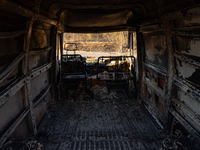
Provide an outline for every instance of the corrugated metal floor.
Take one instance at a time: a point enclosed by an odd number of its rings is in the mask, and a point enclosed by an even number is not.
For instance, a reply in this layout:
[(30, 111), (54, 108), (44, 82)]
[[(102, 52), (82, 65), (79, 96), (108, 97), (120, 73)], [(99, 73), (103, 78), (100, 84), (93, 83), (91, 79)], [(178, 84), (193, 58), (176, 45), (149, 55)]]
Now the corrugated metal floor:
[(63, 150), (115, 150), (157, 150), (161, 145), (163, 139), (159, 137), (159, 132), (153, 123), (144, 110), (142, 106), (138, 101), (134, 100), (130, 100), (126, 98), (125, 94), (121, 93), (114, 93), (116, 92), (110, 94), (110, 97), (104, 95), (104, 97), (98, 100), (90, 99), (85, 98), (85, 100), (78, 101), (78, 100), (75, 101), (71, 100), (59, 102), (54, 104), (51, 109), (49, 115), (40, 132), (37, 137), (39, 142), (41, 142), (47, 150), (56, 150), (54, 149)]

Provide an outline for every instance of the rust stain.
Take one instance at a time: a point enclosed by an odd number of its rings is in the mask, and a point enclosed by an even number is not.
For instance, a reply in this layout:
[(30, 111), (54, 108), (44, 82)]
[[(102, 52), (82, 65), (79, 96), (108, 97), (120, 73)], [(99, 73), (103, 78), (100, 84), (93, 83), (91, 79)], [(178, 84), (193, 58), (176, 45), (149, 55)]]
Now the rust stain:
[(164, 89), (165, 81), (164, 79), (158, 77), (158, 86), (163, 90)]

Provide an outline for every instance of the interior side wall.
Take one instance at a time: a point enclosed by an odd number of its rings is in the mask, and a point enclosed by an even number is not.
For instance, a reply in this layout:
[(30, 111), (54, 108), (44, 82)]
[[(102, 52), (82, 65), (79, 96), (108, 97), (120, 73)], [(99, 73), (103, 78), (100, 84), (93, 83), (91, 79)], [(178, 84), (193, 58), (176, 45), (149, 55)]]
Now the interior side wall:
[(29, 17), (22, 16), (15, 13), (0, 10), (0, 59), (0, 146), (8, 140), (13, 138), (22, 139), (27, 139), (31, 135), (36, 134), (43, 118), (54, 98), (53, 82), (55, 77), (54, 74), (55, 62), (56, 32), (55, 26), (36, 19), (34, 15)]
[[(147, 24), (141, 27), (138, 33), (138, 53), (139, 63), (140, 78), (142, 82), (140, 84), (140, 95), (144, 102), (147, 108), (157, 120), (163, 128), (169, 126), (174, 120), (182, 125), (186, 129), (188, 133), (199, 139), (200, 125), (200, 117), (199, 119), (200, 111), (200, 84), (199, 80), (200, 72), (199, 68), (200, 66), (200, 52), (199, 48), (200, 44), (200, 35), (196, 33), (200, 32), (200, 16), (186, 16), (183, 17), (170, 19), (166, 17), (162, 21), (155, 23)], [(172, 120), (168, 119), (170, 115), (173, 115)]]

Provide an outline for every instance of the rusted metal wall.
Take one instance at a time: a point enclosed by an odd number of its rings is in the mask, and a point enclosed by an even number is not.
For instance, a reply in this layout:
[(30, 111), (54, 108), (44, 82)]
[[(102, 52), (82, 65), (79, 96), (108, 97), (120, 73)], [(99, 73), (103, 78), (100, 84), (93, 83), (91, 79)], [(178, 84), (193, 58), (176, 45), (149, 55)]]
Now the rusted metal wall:
[[(141, 89), (142, 89), (140, 94), (142, 98), (146, 104), (147, 107), (150, 111), (160, 122), (164, 124), (165, 119), (165, 115), (166, 109), (165, 110), (166, 96), (167, 75), (168, 65), (168, 53), (166, 36), (164, 31), (163, 24), (162, 22), (154, 25), (145, 26), (140, 29), (143, 38), (139, 40), (144, 40), (144, 44), (143, 45), (144, 49), (142, 65), (142, 80)], [(141, 44), (143, 43), (138, 43)]]
[(174, 63), (175, 69), (174, 78), (174, 82), (173, 84), (175, 92), (172, 98), (173, 105), (171, 111), (177, 120), (181, 122), (185, 128), (189, 129), (190, 133), (197, 138), (200, 139), (199, 133), (200, 131), (200, 78), (199, 80), (200, 74), (200, 48), (199, 50), (200, 42), (200, 36), (198, 33), (200, 30), (200, 16), (187, 16), (181, 19), (176, 19), (172, 21), (174, 32), (173, 40), (174, 44), (174, 56), (175, 60)]
[[(19, 9), (27, 14), (15, 11), (21, 6), (15, 5), (17, 6), (11, 10), (12, 3), (4, 3), (11, 7), (0, 7), (0, 47), (0, 147), (8, 140), (13, 138), (20, 139), (26, 139), (31, 135), (35, 135), (50, 105), (54, 99), (55, 92), (54, 88), (55, 68), (56, 29), (55, 24), (48, 20), (48, 21), (40, 16), (36, 15), (38, 8), (34, 7), (32, 12), (25, 9)], [(38, 1), (35, 2), (36, 7), (37, 5)], [(27, 15), (28, 11), (30, 15)]]
[[(146, 107), (157, 120), (161, 127), (165, 128), (168, 126), (174, 126), (174, 119), (191, 135), (199, 140), (200, 126), (200, 78), (200, 52), (199, 48), (200, 44), (200, 35), (198, 34), (200, 30), (200, 16), (185, 13), (183, 16), (180, 15), (173, 18), (167, 14), (163, 19), (153, 23), (147, 23), (141, 27), (138, 33), (138, 44), (142, 44), (139, 47), (138, 55), (140, 66), (139, 70), (141, 81), (141, 91), (140, 95), (143, 100)], [(171, 114), (172, 116), (172, 120), (168, 119)], [(178, 10), (175, 14), (181, 14)]]

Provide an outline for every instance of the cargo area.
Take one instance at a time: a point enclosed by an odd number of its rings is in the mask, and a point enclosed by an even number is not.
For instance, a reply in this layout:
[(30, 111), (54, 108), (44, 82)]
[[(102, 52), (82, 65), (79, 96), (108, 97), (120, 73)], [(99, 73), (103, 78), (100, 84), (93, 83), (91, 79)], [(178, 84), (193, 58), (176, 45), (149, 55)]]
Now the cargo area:
[(93, 1), (87, 0), (0, 0), (0, 149), (5, 150), (138, 150), (200, 150), (200, 19), (200, 0), (175, 1), (169, 0), (117, 0), (99, 0)]
[(40, 132), (38, 135), (38, 141), (42, 143), (46, 149), (89, 149), (135, 149), (158, 149), (160, 146), (164, 137), (160, 137), (158, 125), (153, 121), (145, 110), (138, 101), (128, 99), (123, 92), (112, 92), (107, 96), (106, 86), (94, 86), (93, 90), (96, 94), (93, 99), (87, 95), (82, 95), (76, 100), (63, 101), (54, 105), (50, 112), (49, 117), (42, 127)]

